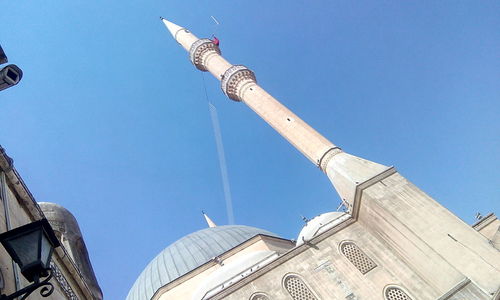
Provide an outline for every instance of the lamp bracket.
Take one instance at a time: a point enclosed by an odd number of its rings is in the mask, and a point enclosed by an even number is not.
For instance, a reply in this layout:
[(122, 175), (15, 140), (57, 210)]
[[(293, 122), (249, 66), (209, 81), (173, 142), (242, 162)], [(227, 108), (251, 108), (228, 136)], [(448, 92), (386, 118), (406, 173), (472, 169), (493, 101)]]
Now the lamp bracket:
[(11, 300), (21, 296), (20, 300), (24, 300), (37, 289), (40, 287), (42, 287), (40, 290), (40, 295), (43, 297), (47, 297), (53, 293), (54, 289), (53, 284), (49, 282), (53, 275), (53, 271), (50, 267), (47, 271), (48, 271), (48, 276), (41, 281), (37, 277), (34, 283), (20, 290), (15, 292), (10, 295), (0, 295), (0, 300)]

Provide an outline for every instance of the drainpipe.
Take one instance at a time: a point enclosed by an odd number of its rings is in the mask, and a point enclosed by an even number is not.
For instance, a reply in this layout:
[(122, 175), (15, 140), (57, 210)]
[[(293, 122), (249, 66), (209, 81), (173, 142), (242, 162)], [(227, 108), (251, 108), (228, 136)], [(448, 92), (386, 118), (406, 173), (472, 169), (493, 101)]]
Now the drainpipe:
[[(3, 200), (4, 216), (5, 214), (6, 231), (12, 230), (11, 229), (10, 215), (8, 201), (7, 184), (5, 174), (3, 171), (0, 171), (0, 198)], [(20, 287), (19, 272), (17, 264), (12, 260), (12, 266), (15, 283), (15, 289), (16, 291), (20, 290)]]

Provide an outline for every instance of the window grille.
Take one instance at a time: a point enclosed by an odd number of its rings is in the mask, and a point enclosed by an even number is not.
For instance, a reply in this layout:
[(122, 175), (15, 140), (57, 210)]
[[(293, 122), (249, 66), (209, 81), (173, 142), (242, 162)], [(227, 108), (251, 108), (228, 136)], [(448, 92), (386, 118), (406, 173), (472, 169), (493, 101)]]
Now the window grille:
[(261, 293), (257, 293), (252, 296), (250, 300), (269, 300), (269, 297), (265, 294)]
[(297, 276), (293, 275), (290, 275), (284, 279), (284, 285), (286, 289), (292, 298), (292, 299), (297, 300), (317, 300), (317, 299), (303, 281)]
[(341, 245), (341, 252), (362, 274), (366, 274), (377, 266), (358, 246), (351, 242), (346, 242)]
[(385, 298), (388, 300), (412, 300), (410, 296), (407, 295), (404, 291), (399, 288), (395, 287), (390, 287), (386, 289), (385, 294)]

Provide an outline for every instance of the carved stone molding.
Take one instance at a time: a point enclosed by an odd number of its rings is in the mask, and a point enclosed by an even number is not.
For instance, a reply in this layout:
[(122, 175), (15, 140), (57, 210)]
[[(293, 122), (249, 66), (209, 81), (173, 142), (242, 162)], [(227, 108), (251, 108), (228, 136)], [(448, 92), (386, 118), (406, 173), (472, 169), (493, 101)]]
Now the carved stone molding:
[(343, 152), (339, 147), (336, 147), (329, 149), (321, 158), (318, 163), (318, 167), (324, 172), (326, 173), (326, 169), (331, 158), (337, 154)]
[(236, 101), (240, 101), (242, 100), (239, 95), (239, 90), (244, 82), (256, 82), (256, 78), (254, 73), (246, 67), (242, 65), (235, 65), (226, 70), (221, 80), (221, 87), (224, 93), (231, 99)]
[(219, 47), (213, 43), (210, 39), (199, 39), (191, 45), (189, 52), (189, 56), (191, 61), (196, 67), (198, 69), (202, 71), (208, 71), (204, 65), (204, 60), (205, 56), (211, 52), (214, 53), (221, 54)]
[(52, 262), (51, 262), (50, 266), (53, 271), (54, 277), (65, 294), (69, 300), (80, 300), (74, 292), (67, 280), (62, 273), (58, 267)]

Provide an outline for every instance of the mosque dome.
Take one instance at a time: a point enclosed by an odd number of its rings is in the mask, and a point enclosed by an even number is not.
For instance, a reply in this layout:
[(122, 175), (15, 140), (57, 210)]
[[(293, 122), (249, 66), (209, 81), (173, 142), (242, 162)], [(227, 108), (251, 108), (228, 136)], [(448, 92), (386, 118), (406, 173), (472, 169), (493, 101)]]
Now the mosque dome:
[(139, 276), (129, 292), (126, 300), (138, 300), (151, 299), (155, 292), (161, 287), (189, 272), (206, 263), (215, 257), (220, 255), (240, 244), (259, 234), (274, 236), (276, 235), (264, 230), (252, 227), (240, 225), (229, 225), (225, 226), (221, 226), (206, 228), (190, 234), (178, 240), (166, 248), (161, 252), (150, 262)]
[(309, 241), (316, 236), (330, 229), (346, 220), (350, 218), (349, 214), (342, 212), (328, 212), (315, 217), (307, 222), (301, 231), (297, 239), (297, 247)]

